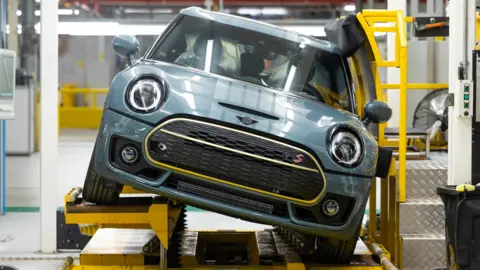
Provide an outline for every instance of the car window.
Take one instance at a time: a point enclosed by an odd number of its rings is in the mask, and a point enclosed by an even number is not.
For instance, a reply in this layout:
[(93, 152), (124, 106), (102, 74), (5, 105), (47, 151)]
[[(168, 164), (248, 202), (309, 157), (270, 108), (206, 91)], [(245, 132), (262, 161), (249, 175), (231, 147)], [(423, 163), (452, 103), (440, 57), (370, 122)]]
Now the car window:
[(310, 45), (308, 40), (289, 38), (284, 38), (240, 27), (203, 18), (190, 16), (185, 17), (177, 24), (156, 48), (151, 58), (197, 69), (251, 83), (277, 90), (290, 92), (320, 101), (334, 107), (350, 111), (352, 109), (345, 69), (342, 57)]

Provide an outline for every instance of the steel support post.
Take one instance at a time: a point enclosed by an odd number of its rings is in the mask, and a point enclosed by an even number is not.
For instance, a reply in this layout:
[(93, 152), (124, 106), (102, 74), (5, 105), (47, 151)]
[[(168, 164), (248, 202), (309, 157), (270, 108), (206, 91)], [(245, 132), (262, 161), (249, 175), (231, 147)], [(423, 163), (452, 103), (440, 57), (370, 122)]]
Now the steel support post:
[[(391, 118), (387, 125), (390, 127), (399, 127), (400, 115), (400, 91), (395, 90), (391, 90), (387, 92), (388, 101), (388, 105), (392, 108), (393, 113)], [(396, 47), (395, 33), (387, 33), (387, 60), (394, 60), (396, 56), (395, 46)], [(402, 10), (406, 16), (407, 4), (407, 0), (387, 0), (387, 6), (389, 10)], [(387, 71), (387, 84), (399, 84), (400, 74), (400, 69), (388, 68)]]
[(17, 31), (18, 25), (18, 18), (17, 14), (18, 6), (18, 0), (9, 0), (8, 3), (8, 12), (7, 17), (8, 19), (8, 23), (10, 30), (7, 40), (7, 47), (9, 50), (13, 50), (17, 52), (17, 59), (16, 61), (18, 67), (20, 62), (21, 61), (18, 61), (19, 52), (18, 41), (18, 35)]
[(459, 107), (464, 105), (463, 96), (463, 88), (460, 84), (461, 75), (459, 71), (460, 65), (465, 68), (465, 76), (464, 80), (472, 80), (472, 66), (471, 59), (472, 51), (475, 46), (475, 10), (476, 8), (474, 0), (451, 0), (449, 7), (450, 26), (449, 41), (449, 93), (453, 95), (454, 100), (454, 105), (449, 107), (449, 119), (448, 138), (449, 142), (448, 161), (448, 184), (463, 184), (471, 181), (472, 166), (471, 162), (472, 152), (472, 121), (471, 114), (467, 117), (459, 115)]
[(21, 60), (21, 67), (25, 69), (29, 74), (37, 75), (38, 71), (37, 61), (38, 51), (38, 46), (36, 43), (36, 36), (34, 27), (36, 18), (35, 16), (36, 2), (32, 0), (21, 0), (21, 7), (22, 15), (20, 21), (22, 25), (22, 36), (21, 53), (19, 53)]
[(56, 251), (56, 234), (52, 231), (56, 226), (56, 214), (58, 194), (57, 190), (58, 182), (58, 173), (57, 169), (58, 165), (58, 74), (58, 1), (50, 0), (43, 0), (41, 3), (41, 29), (40, 40), (41, 44), (40, 57), (40, 91), (41, 95), (40, 102), (40, 222), (40, 242), (41, 252), (46, 253), (51, 253)]
[[(5, 143), (6, 137), (5, 130), (6, 132), (5, 120), (0, 120), (0, 214), (5, 214), (6, 210), (6, 155), (5, 157), (6, 150)], [(6, 19), (7, 9), (7, 4), (6, 0), (0, 0), (0, 48), (5, 49), (7, 40), (6, 30), (7, 18)]]

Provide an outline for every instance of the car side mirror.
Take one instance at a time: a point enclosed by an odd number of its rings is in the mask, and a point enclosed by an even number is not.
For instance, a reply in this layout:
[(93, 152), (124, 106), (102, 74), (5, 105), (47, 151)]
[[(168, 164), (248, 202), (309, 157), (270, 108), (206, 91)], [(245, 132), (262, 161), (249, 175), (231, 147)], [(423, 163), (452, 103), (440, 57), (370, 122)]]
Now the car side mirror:
[(126, 58), (127, 58), (128, 64), (128, 65), (132, 65), (134, 58), (134, 56), (138, 53), (140, 44), (138, 40), (134, 36), (126, 35), (120, 35), (114, 37), (112, 43), (113, 49), (115, 53), (121, 57)]
[(390, 119), (392, 115), (392, 109), (384, 102), (376, 100), (372, 100), (374, 101), (370, 101), (365, 105), (364, 110), (364, 117), (363, 121), (365, 125), (367, 125), (372, 122), (377, 124), (380, 123), (384, 123), (390, 120)]

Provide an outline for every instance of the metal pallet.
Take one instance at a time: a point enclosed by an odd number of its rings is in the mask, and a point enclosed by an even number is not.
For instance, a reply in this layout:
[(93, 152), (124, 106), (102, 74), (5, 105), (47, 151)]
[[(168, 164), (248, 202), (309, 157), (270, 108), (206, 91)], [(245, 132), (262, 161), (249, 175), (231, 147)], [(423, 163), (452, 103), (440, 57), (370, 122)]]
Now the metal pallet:
[(436, 187), (447, 185), (448, 165), (448, 156), (446, 152), (431, 152), (429, 160), (408, 160), (406, 173), (407, 177), (407, 202), (400, 204), (400, 234), (403, 244), (403, 269), (407, 270), (418, 269), (431, 269), (445, 267), (446, 263), (445, 246), (444, 206), (440, 198), (436, 193)]

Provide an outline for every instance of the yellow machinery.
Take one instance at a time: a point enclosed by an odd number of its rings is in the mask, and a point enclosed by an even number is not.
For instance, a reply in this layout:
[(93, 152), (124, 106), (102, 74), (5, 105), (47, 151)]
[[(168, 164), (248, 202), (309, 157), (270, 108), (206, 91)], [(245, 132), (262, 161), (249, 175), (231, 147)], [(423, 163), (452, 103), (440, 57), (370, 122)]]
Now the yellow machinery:
[[(298, 248), (294, 242), (282, 235), (282, 231), (240, 232), (227, 231), (211, 232), (183, 232), (181, 256), (181, 264), (183, 268), (198, 269), (202, 268), (249, 269), (349, 269), (402, 269), (402, 240), (399, 234), (399, 205), (406, 201), (406, 158), (407, 146), (406, 107), (408, 89), (440, 89), (448, 86), (435, 84), (407, 84), (407, 57), (406, 22), (411, 19), (405, 18), (402, 12), (378, 10), (363, 10), (357, 17), (367, 36), (367, 43), (370, 48), (369, 59), (373, 67), (377, 98), (386, 100), (385, 91), (392, 89), (400, 92), (400, 113), (398, 171), (397, 176), (397, 162), (393, 158), (389, 176), (381, 181), (379, 188), (373, 180), (370, 199), (369, 228), (364, 232), (356, 253), (355, 261), (352, 265), (335, 266), (314, 265), (308, 262), (303, 262), (295, 251)], [(65, 198), (65, 224), (82, 224), (84, 233), (93, 234), (92, 238), (80, 255), (79, 262), (68, 261), (68, 269), (166, 269), (167, 265), (168, 250), (176, 247), (172, 239), (182, 227), (183, 208), (162, 198), (145, 197), (138, 195), (139, 191), (126, 187), (122, 193), (136, 193), (137, 197), (122, 198), (120, 205), (110, 206), (88, 205), (78, 198), (82, 190), (78, 188), (72, 190)], [(78, 119), (90, 119), (86, 115), (86, 110), (94, 120), (86, 126), (97, 129), (101, 113), (93, 96), (91, 103), (94, 107), (73, 107), (64, 97), (64, 103), (60, 110), (61, 123), (78, 123)], [(394, 32), (396, 36), (396, 56), (394, 60), (382, 60), (375, 38), (375, 32)], [(381, 84), (378, 71), (382, 67), (400, 69), (400, 85)], [(69, 94), (88, 93), (94, 96), (107, 90), (77, 89), (62, 89), (62, 95)], [(356, 93), (359, 109), (367, 101), (364, 83), (359, 83)], [(246, 257), (226, 262), (227, 255), (236, 253), (231, 250), (232, 246), (245, 251)], [(359, 60), (352, 56), (354, 76), (357, 81), (362, 82)], [(384, 138), (385, 123), (379, 127), (379, 143), (384, 146), (393, 144)], [(380, 223), (377, 231), (376, 208), (380, 208)], [(390, 26), (377, 26), (378, 23), (390, 23)], [(377, 202), (377, 189), (380, 190), (380, 202)], [(208, 265), (212, 262), (217, 262), (221, 265)], [(76, 114), (75, 121), (68, 119)]]

